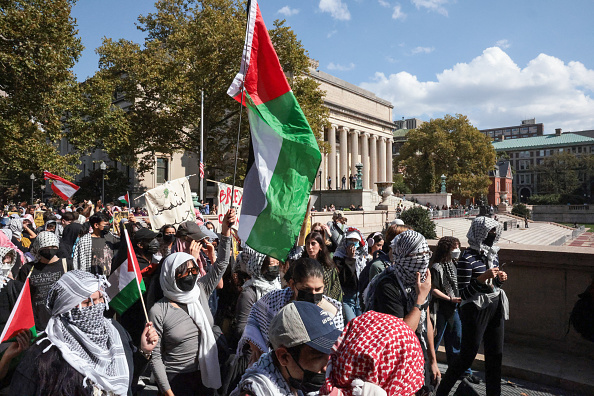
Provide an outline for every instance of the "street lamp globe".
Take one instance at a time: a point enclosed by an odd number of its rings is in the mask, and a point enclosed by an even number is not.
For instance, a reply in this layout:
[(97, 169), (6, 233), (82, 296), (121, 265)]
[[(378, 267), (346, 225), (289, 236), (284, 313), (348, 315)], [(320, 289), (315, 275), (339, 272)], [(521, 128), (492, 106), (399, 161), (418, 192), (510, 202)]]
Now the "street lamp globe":
[(36, 179), (34, 174), (33, 173), (30, 175), (30, 179), (32, 180), (35, 180)]
[(100, 165), (100, 169), (104, 171), (106, 170), (107, 166), (103, 160)]

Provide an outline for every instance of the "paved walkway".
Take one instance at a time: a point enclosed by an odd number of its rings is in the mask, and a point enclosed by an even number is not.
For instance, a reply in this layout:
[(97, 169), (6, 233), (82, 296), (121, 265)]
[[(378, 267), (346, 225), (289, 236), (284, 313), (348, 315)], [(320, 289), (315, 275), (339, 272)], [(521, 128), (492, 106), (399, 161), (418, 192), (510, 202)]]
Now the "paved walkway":
[(594, 232), (585, 232), (582, 234), (574, 240), (570, 241), (565, 245), (567, 246), (584, 247), (590, 247), (590, 248), (594, 247)]

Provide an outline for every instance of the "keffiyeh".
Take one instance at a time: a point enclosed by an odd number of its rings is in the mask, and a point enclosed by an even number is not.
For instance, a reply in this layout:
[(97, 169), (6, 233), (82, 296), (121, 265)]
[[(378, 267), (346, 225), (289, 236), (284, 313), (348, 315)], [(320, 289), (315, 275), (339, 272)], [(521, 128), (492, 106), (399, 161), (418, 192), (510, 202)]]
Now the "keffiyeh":
[[(11, 248), (7, 247), (0, 247), (0, 275), (3, 277), (7, 277), (10, 272), (12, 268), (15, 264), (17, 255), (15, 250)], [(4, 263), (4, 259), (7, 254), (12, 253), (12, 259), (10, 263)], [(0, 287), (4, 285), (0, 285)]]
[[(94, 386), (103, 391), (110, 391), (117, 395), (126, 395), (129, 387), (129, 369), (119, 332), (108, 319), (103, 316), (109, 297), (103, 292), (108, 284), (104, 276), (100, 277), (86, 272), (75, 270), (66, 273), (53, 285), (48, 294), (47, 306), (52, 315), (46, 328), (47, 338), (51, 343), (59, 349), (63, 359), (84, 377), (83, 385), (90, 379)], [(88, 298), (98, 290), (102, 293), (106, 303), (97, 304), (89, 307), (81, 308), (80, 303)], [(44, 351), (50, 350), (48, 346)]]
[[(470, 247), (486, 256), (498, 253), (499, 247), (495, 246), (500, 238), (502, 231), (502, 227), (499, 222), (491, 218), (483, 216), (479, 216), (474, 219), (467, 234), (468, 243)], [(486, 239), (489, 231), (494, 228), (496, 229), (496, 236), (491, 247), (484, 244), (484, 240)]]
[(200, 341), (198, 354), (198, 358), (202, 382), (207, 388), (217, 389), (221, 387), (221, 381), (217, 347), (215, 337), (203, 308), (199, 301), (201, 289), (195, 284), (192, 290), (187, 292), (182, 291), (177, 287), (175, 275), (176, 269), (191, 260), (197, 266), (195, 258), (187, 253), (179, 252), (172, 254), (165, 259), (162, 265), (160, 280), (160, 285), (163, 291), (164, 296), (170, 300), (179, 303), (186, 304), (188, 309), (188, 314), (196, 324), (200, 331)]
[(231, 396), (239, 396), (242, 391), (248, 391), (255, 395), (262, 396), (288, 396), (293, 394), (289, 386), (273, 362), (272, 355), (273, 351), (262, 355), (258, 361), (246, 370), (236, 389), (231, 394)]
[(39, 233), (37, 237), (34, 241), (30, 251), (34, 256), (37, 261), (41, 258), (39, 251), (44, 248), (55, 246), (57, 249), (59, 246), (59, 242), (58, 237), (53, 233), (48, 231), (44, 231)]
[[(13, 244), (11, 240), (12, 238), (12, 234), (10, 230), (2, 229), (3, 232), (0, 233), (0, 246), (2, 247), (6, 247), (14, 249), (20, 256), (21, 258), (21, 263), (25, 263), (26, 261), (23, 252), (16, 247), (17, 246)], [(10, 236), (7, 234), (10, 233)], [(9, 232), (4, 232), (7, 231)]]
[(259, 300), (264, 295), (273, 290), (281, 289), (281, 285), (278, 277), (273, 281), (266, 280), (262, 275), (261, 270), (266, 256), (248, 247), (242, 252), (242, 256), (246, 254), (251, 256), (250, 257), (246, 265), (246, 269), (251, 278), (243, 284), (243, 289), (254, 286), (256, 293), (256, 299)]
[(78, 242), (74, 248), (73, 257), (73, 262), (74, 268), (84, 271), (90, 272), (92, 264), (92, 237), (90, 233), (88, 233), (81, 237)]
[(353, 381), (358, 379), (378, 386), (386, 391), (387, 395), (412, 395), (424, 385), (424, 360), (423, 353), (418, 340), (414, 333), (404, 321), (391, 315), (370, 311), (350, 321), (333, 347), (334, 351), (331, 355), (325, 384), (319, 393), (326, 396), (337, 387), (344, 395), (352, 396)]
[(11, 231), (14, 237), (19, 240), (22, 238), (22, 229), (23, 231), (22, 219), (18, 217), (14, 217), (12, 215), (9, 221), (9, 228)]
[[(237, 357), (242, 354), (243, 347), (246, 342), (250, 342), (263, 352), (267, 352), (270, 350), (268, 333), (270, 324), (272, 320), (281, 309), (290, 302), (293, 296), (293, 290), (289, 288), (279, 290), (275, 290), (265, 295), (254, 304), (249, 315), (244, 332), (238, 344), (237, 351)], [(336, 326), (340, 330), (344, 328), (344, 321), (342, 313), (342, 303), (323, 295), (323, 298), (337, 309), (337, 312), (333, 319)]]

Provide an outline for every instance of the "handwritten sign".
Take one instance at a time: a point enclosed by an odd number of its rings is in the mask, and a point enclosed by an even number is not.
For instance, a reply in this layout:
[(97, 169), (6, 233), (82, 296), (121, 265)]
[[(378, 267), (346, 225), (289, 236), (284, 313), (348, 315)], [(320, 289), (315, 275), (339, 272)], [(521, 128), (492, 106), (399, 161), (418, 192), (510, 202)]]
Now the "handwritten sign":
[(128, 211), (118, 211), (114, 213), (113, 218), (113, 225), (115, 230), (118, 235), (121, 235), (120, 226), (120, 221), (123, 219), (128, 219), (129, 213)]
[(218, 219), (219, 225), (222, 223), (224, 216), (231, 207), (231, 203), (236, 210), (237, 216), (237, 220), (236, 225), (240, 224), (239, 223), (239, 217), (241, 210), (242, 201), (243, 197), (243, 188), (235, 187), (233, 194), (235, 196), (231, 197), (232, 193), (232, 186), (224, 183), (218, 183)]
[(45, 222), (44, 221), (43, 217), (44, 211), (41, 211), (37, 210), (35, 211), (34, 212), (34, 222), (36, 227), (38, 228), (44, 225)]
[(151, 225), (153, 230), (159, 230), (163, 225), (168, 224), (174, 225), (176, 228), (182, 223), (186, 221), (196, 221), (189, 182), (187, 178), (181, 178), (166, 183), (160, 186), (150, 190), (145, 194), (146, 204)]

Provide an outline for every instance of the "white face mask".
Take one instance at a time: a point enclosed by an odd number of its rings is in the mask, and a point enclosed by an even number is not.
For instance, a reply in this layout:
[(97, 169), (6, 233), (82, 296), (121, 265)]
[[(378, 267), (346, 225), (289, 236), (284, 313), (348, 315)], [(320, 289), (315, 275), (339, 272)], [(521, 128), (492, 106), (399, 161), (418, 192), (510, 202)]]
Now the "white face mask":
[(459, 258), (461, 251), (458, 247), (450, 252), (450, 255), (453, 260), (457, 260)]

